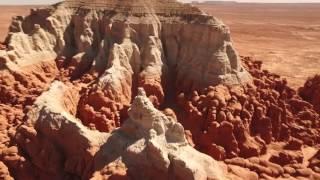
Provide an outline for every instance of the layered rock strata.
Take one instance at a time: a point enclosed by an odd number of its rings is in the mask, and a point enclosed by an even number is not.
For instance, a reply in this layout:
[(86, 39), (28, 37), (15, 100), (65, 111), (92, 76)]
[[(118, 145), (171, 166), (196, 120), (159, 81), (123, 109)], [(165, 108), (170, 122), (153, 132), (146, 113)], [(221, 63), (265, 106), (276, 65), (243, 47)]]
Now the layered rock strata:
[[(31, 14), (26, 17), (14, 17), (6, 42), (8, 50), (2, 52), (1, 58), (5, 61), (4, 65), (11, 70), (46, 59), (51, 60), (55, 58), (66, 59), (59, 62), (61, 66), (70, 66), (69, 72), (72, 80), (79, 78), (86, 72), (90, 71), (99, 73), (99, 79), (95, 88), (108, 99), (108, 111), (121, 114), (121, 110), (127, 109), (138, 86), (144, 87), (148, 95), (152, 98), (155, 105), (159, 106), (163, 104), (168, 86), (175, 86), (180, 89), (195, 89), (222, 83), (232, 85), (245, 83), (250, 81), (250, 76), (241, 65), (239, 58), (231, 42), (229, 30), (222, 22), (202, 12), (198, 9), (189, 5), (180, 3), (173, 0), (167, 1), (74, 1), (68, 0), (51, 7), (31, 10)], [(81, 110), (85, 112), (79, 114), (84, 123), (94, 124), (99, 130), (108, 131), (112, 130), (109, 120), (119, 122), (119, 118), (113, 117), (91, 103), (90, 99), (97, 97), (96, 93), (87, 92), (88, 97), (84, 97)], [(92, 119), (87, 118), (92, 111), (107, 117), (96, 117)], [(169, 81), (171, 74), (175, 77)]]
[(48, 8), (34, 9), (28, 17), (14, 17), (7, 40), (0, 48), (0, 177), (10, 179), (60, 179), (252, 179), (291, 179), (296, 178), (319, 179), (319, 114), (315, 112), (316, 102), (306, 98), (317, 92), (316, 80), (305, 88), (300, 91), (301, 96), (311, 103), (305, 101), (276, 74), (261, 70), (261, 62), (254, 61), (249, 58), (243, 58), (244, 67), (232, 45), (228, 28), (220, 21), (191, 6), (173, 0), (131, 1), (74, 1), (68, 0)]

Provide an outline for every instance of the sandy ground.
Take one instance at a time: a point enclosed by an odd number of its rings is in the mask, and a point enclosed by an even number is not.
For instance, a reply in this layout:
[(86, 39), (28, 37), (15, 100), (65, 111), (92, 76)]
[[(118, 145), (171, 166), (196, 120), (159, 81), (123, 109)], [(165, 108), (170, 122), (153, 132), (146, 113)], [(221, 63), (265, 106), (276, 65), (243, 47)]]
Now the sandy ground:
[(320, 72), (320, 4), (241, 4), (218, 4), (214, 5), (197, 5), (206, 12), (223, 20), (226, 24), (230, 26), (232, 37), (237, 48), (241, 55), (252, 56), (259, 60), (264, 61), (264, 68), (282, 75), (288, 79), (290, 85), (297, 88), (302, 85), (308, 77)]
[[(288, 79), (290, 85), (294, 87), (302, 86), (304, 82), (308, 77), (320, 72), (320, 5), (310, 4), (300, 4), (298, 5), (290, 4), (218, 4), (216, 5), (197, 5), (208, 13), (221, 19), (230, 27), (233, 39), (237, 48), (241, 55), (252, 56), (259, 60), (264, 61), (264, 68), (282, 75)], [(6, 34), (12, 17), (18, 15), (27, 15), (31, 6), (0, 6), (0, 40), (4, 39)]]
[(2, 41), (5, 39), (6, 35), (8, 32), (8, 28), (11, 22), (12, 17), (20, 15), (24, 16), (29, 14), (30, 10), (33, 7), (31, 6), (0, 6), (0, 41)]

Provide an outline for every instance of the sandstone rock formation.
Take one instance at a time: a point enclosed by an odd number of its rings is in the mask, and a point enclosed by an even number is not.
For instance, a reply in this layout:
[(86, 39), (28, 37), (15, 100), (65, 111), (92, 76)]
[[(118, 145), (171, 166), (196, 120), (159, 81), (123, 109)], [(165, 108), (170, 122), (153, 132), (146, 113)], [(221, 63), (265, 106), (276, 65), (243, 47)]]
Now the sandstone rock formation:
[(55, 179), (62, 179), (68, 176), (76, 175), (80, 177), (89, 177), (91, 169), (90, 166), (95, 153), (108, 136), (107, 134), (92, 131), (85, 127), (79, 120), (74, 117), (76, 110), (76, 106), (79, 99), (78, 93), (73, 86), (68, 87), (68, 86), (60, 82), (56, 81), (51, 86), (49, 90), (38, 97), (33, 106), (27, 115), (27, 121), (17, 129), (16, 140), (18, 144), (30, 157), (31, 162), (38, 168), (40, 172), (44, 174), (43, 178), (51, 176)]
[[(138, 87), (144, 87), (148, 95), (155, 105), (160, 106), (164, 103), (166, 94), (171, 90), (195, 89), (222, 83), (231, 85), (236, 84), (242, 84), (250, 81), (250, 76), (242, 67), (239, 58), (232, 45), (228, 28), (220, 21), (203, 13), (199, 9), (173, 1), (107, 1), (96, 1), (92, 2), (82, 1), (66, 1), (55, 6), (55, 11), (51, 10), (47, 18), (57, 26), (59, 30), (64, 32), (64, 38), (61, 43), (63, 48), (55, 48), (56, 55), (68, 57), (61, 64), (74, 67), (70, 70), (71, 79), (78, 78), (88, 71), (100, 73), (94, 88), (81, 99), (79, 116), (85, 124), (94, 125), (98, 130), (111, 132), (115, 127), (120, 126), (120, 120), (124, 110), (126, 111)], [(66, 10), (64, 18), (56, 14)], [(92, 102), (93, 99), (100, 102), (100, 106)], [(62, 18), (63, 22), (60, 27), (59, 22)], [(68, 28), (63, 24), (69, 23)], [(101, 110), (101, 103), (105, 108)], [(198, 44), (195, 48), (193, 44)]]
[(299, 95), (305, 100), (309, 102), (313, 105), (316, 110), (316, 111), (320, 113), (320, 75), (315, 75), (315, 76), (307, 80), (303, 87), (299, 89)]
[[(62, 179), (68, 177), (72, 178), (79, 177), (86, 179), (92, 176), (99, 177), (99, 175), (104, 174), (105, 168), (110, 169), (111, 167), (124, 165), (122, 172), (122, 176), (128, 176), (134, 179), (166, 179), (170, 178), (181, 179), (225, 179), (228, 175), (227, 169), (222, 165), (205, 155), (198, 152), (187, 144), (182, 125), (165, 115), (155, 108), (147, 97), (144, 91), (140, 90), (133, 103), (129, 111), (129, 118), (121, 128), (112, 132), (112, 134), (102, 133), (96, 130), (92, 130), (82, 125), (80, 120), (74, 118), (75, 108), (78, 98), (77, 93), (72, 86), (69, 86), (57, 81), (52, 84), (50, 89), (37, 98), (31, 110), (27, 116), (28, 120), (24, 124), (17, 129), (16, 140), (18, 144), (28, 155), (32, 163), (40, 170), (42, 178), (54, 177), (54, 179)], [(97, 171), (92, 175), (92, 170)], [(117, 175), (116, 171), (113, 175)], [(135, 173), (138, 171), (142, 173)]]
[(309, 96), (317, 97), (317, 80), (299, 92), (305, 101), (277, 75), (260, 69), (262, 64), (249, 58), (240, 58), (233, 47), (228, 28), (220, 21), (189, 5), (172, 0), (160, 1), (130, 0), (126, 1), (114, 0), (77, 1), (67, 0), (47, 8), (33, 9), (28, 17), (14, 17), (7, 40), (0, 48), (0, 177), (6, 179), (101, 179), (273, 179), (298, 178), (319, 179), (319, 141), (320, 116), (316, 112), (317, 102)]
[(319, 143), (318, 126), (319, 128), (319, 116), (312, 107), (312, 105), (304, 101), (296, 95), (295, 91), (286, 86), (284, 81), (278, 78), (274, 75), (265, 71), (261, 71), (257, 63), (245, 60), (253, 76), (255, 86), (239, 87), (234, 87), (228, 88), (224, 86), (209, 87), (201, 91), (195, 91), (189, 94), (182, 93), (178, 96), (177, 101), (184, 110), (181, 114), (181, 121), (185, 128), (191, 131), (194, 141), (199, 149), (209, 154), (218, 159), (225, 157), (230, 158), (237, 156), (248, 157), (257, 156), (265, 153), (266, 145), (274, 141), (288, 141), (293, 137), (300, 139), (306, 144), (313, 145)]
[(1, 162), (0, 163), (0, 178), (6, 180), (13, 180), (13, 179), (10, 175), (10, 174), (6, 165)]
[(225, 173), (218, 163), (209, 157), (198, 152), (190, 146), (188, 144), (184, 135), (184, 131), (183, 126), (161, 112), (155, 108), (147, 97), (144, 91), (140, 89), (129, 110), (129, 118), (120, 129), (114, 131), (98, 153), (96, 158), (95, 167), (102, 167), (109, 163), (103, 161), (111, 162), (116, 160), (124, 162), (126, 164), (128, 175), (136, 179), (167, 179), (171, 178), (178, 179), (226, 179)]

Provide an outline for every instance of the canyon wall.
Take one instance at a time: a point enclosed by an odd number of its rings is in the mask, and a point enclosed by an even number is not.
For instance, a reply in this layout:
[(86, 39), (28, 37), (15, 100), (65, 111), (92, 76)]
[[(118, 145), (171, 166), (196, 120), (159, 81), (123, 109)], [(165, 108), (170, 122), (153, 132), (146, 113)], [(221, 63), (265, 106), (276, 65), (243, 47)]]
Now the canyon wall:
[(319, 115), (312, 104), (305, 101), (277, 75), (261, 69), (261, 63), (250, 59), (239, 57), (232, 44), (229, 29), (219, 20), (204, 13), (195, 7), (172, 0), (163, 1), (157, 0), (147, 1), (141, 0), (127, 1), (113, 0), (77, 1), (67, 0), (46, 8), (32, 9), (29, 16), (13, 18), (9, 33), (0, 51), (0, 177), (20, 179), (203, 179), (245, 179), (292, 178), (301, 177), (319, 179)]

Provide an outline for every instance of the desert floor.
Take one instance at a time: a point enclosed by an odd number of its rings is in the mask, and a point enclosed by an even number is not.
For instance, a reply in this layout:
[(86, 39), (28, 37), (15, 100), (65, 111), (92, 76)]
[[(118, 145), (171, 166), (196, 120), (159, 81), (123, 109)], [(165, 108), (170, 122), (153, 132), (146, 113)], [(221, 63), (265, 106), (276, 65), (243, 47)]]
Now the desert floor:
[(8, 28), (10, 25), (12, 17), (20, 15), (20, 16), (24, 16), (29, 14), (31, 8), (34, 8), (31, 6), (0, 6), (0, 41), (2, 41), (5, 39), (6, 35), (8, 32)]
[[(308, 77), (320, 72), (320, 4), (265, 4), (244, 4), (235, 4), (197, 5), (206, 12), (223, 20), (226, 24), (230, 26), (233, 40), (240, 54), (244, 56), (252, 56), (264, 62), (264, 68), (277, 73), (287, 78), (290, 85), (296, 88), (303, 85), (304, 82)], [(8, 29), (12, 16), (21, 15), (27, 15), (31, 6), (0, 6), (0, 40), (4, 39)]]
[(308, 77), (320, 72), (320, 4), (241, 4), (196, 5), (206, 12), (223, 20), (225, 24), (229, 25), (234, 42), (240, 54), (246, 56), (252, 56), (264, 62), (264, 68), (277, 73), (287, 78), (290, 85), (296, 88), (303, 85), (304, 82)]

